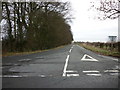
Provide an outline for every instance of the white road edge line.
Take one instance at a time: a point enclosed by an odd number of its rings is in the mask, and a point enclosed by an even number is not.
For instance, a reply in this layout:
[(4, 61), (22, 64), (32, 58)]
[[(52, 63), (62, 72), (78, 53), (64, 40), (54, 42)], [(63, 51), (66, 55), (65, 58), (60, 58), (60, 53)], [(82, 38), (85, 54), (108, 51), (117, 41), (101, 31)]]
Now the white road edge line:
[(68, 62), (70, 55), (68, 55), (66, 59), (65, 65), (64, 66), (63, 75), (61, 76), (66, 76), (66, 71), (68, 63)]

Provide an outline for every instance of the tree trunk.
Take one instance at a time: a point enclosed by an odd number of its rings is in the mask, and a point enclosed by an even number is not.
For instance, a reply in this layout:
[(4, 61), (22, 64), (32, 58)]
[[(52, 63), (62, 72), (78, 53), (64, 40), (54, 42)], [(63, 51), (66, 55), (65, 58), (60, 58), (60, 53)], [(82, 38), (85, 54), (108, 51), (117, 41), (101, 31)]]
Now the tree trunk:
[(10, 51), (12, 51), (12, 27), (10, 17), (10, 11), (8, 7), (8, 3), (7, 2), (3, 3), (5, 4), (5, 6), (7, 13), (7, 18), (9, 26), (8, 32), (9, 42), (10, 47)]

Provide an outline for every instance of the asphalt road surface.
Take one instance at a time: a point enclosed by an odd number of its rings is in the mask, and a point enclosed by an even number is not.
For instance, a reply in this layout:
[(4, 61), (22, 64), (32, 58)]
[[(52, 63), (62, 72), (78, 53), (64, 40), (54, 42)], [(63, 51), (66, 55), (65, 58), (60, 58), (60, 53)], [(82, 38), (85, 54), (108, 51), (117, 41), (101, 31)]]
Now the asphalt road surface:
[(1, 76), (2, 78), (2, 87), (5, 88), (118, 88), (119, 86), (119, 82), (118, 84), (119, 78), (119, 71), (120, 67), (118, 62), (118, 58), (116, 58), (100, 55), (85, 49), (75, 44), (71, 44), (64, 47), (59, 48), (51, 50), (33, 54), (4, 57), (2, 60), (2, 71), (3, 75)]

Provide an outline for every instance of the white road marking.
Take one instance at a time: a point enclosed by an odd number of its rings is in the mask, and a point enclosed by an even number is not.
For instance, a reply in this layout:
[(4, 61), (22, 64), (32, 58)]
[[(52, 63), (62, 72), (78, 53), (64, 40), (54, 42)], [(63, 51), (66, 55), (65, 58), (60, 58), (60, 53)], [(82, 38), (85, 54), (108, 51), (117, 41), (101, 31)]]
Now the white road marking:
[(112, 72), (115, 73), (120, 71), (118, 70), (106, 70), (103, 72)]
[(79, 76), (79, 74), (67, 74), (67, 77), (75, 76)]
[(68, 70), (65, 72), (78, 72), (76, 71)]
[(87, 74), (85, 75), (94, 76), (101, 76), (101, 74)]
[(76, 45), (74, 45), (70, 48), (73, 49), (73, 47)]
[(40, 75), (40, 77), (47, 77), (44, 75)]
[(10, 77), (8, 78), (13, 78), (24, 77), (20, 75), (3, 75), (1, 76), (0, 77), (6, 77), (4, 78)]
[[(63, 71), (63, 75), (61, 76), (66, 76), (66, 72), (68, 71), (66, 71), (68, 64), (68, 62), (70, 55), (67, 55), (66, 61), (64, 67)], [(72, 50), (74, 45), (73, 45), (69, 51), (71, 53)]]
[(120, 69), (120, 66), (116, 65), (115, 68), (116, 69)]
[(17, 61), (22, 61), (20, 62), (25, 61), (30, 61), (32, 59), (22, 59)]
[[(92, 57), (86, 54), (82, 57), (82, 59), (80, 60), (85, 61), (97, 61), (99, 60), (95, 59)], [(86, 57), (89, 57), (91, 59), (86, 59)]]
[(70, 49), (69, 51), (71, 54), (72, 49)]
[(66, 76), (66, 70), (68, 65), (68, 61), (70, 56), (69, 54), (66, 59), (65, 65), (64, 66), (63, 75), (61, 76)]
[(38, 76), (43, 78), (48, 77), (54, 76), (52, 75), (38, 75)]
[(117, 75), (118, 77), (119, 73), (110, 73), (110, 75), (116, 76)]
[(114, 59), (112, 60), (119, 61), (118, 59)]
[(100, 71), (95, 70), (92, 70), (88, 71), (82, 71), (85, 73), (89, 73), (94, 72), (99, 73)]
[[(35, 75), (0, 75), (0, 78), (4, 77), (5, 78), (13, 78), (26, 77), (31, 77)], [(36, 76), (44, 78), (47, 77), (51, 77), (53, 75), (36, 75)]]
[(70, 48), (73, 49), (73, 46)]

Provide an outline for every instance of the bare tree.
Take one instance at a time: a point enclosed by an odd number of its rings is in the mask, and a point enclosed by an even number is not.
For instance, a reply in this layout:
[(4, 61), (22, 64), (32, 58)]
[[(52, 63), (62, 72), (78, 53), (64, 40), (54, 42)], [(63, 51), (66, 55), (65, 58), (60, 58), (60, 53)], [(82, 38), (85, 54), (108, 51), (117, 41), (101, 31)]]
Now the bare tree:
[(115, 19), (119, 17), (120, 15), (120, 7), (119, 9), (120, 5), (120, 0), (101, 0), (98, 2), (92, 2), (92, 6), (90, 7), (97, 9), (95, 10), (99, 11), (99, 14), (103, 13), (102, 14), (102, 16), (98, 16), (98, 19), (100, 19), (104, 20), (108, 18), (111, 19)]
[[(63, 2), (12, 2), (14, 3), (4, 2), (6, 3), (2, 3), (2, 7), (3, 11), (2, 16), (5, 21), (7, 21), (4, 26), (4, 30), (2, 31), (7, 31), (7, 34), (4, 36), (8, 36), (6, 37), (7, 38), (3, 37), (3, 49), (7, 50), (5, 51), (10, 51), (10, 49), (14, 51), (20, 51), (44, 49), (52, 48), (58, 46), (69, 43), (73, 40), (71, 30), (70, 32), (70, 27), (67, 21), (71, 19), (71, 17), (69, 17), (70, 6), (69, 8), (70, 3), (66, 2), (62, 3)], [(9, 43), (11, 45), (8, 47)]]

